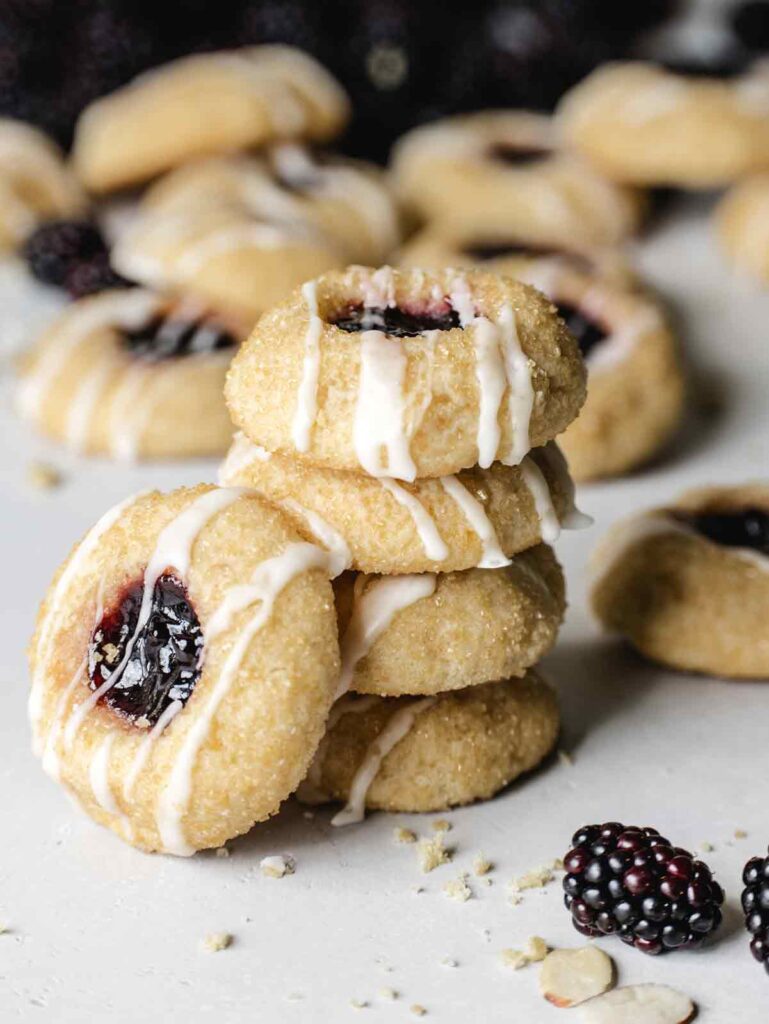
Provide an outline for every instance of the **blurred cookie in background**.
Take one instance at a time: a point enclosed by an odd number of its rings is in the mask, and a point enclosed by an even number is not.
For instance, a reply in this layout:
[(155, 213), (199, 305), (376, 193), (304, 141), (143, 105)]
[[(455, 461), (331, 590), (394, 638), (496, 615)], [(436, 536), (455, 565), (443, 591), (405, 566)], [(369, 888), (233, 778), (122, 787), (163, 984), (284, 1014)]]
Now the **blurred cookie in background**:
[(140, 184), (163, 172), (196, 157), (251, 148), (278, 139), (309, 139), (326, 142), (340, 133), (349, 116), (349, 101), (343, 89), (323, 66), (300, 50), (277, 45), (189, 56), (141, 76), (127, 86), (87, 107), (77, 124), (72, 159), (79, 177), (91, 191), (100, 193)]
[(492, 234), (524, 234), (534, 242), (569, 245), (576, 236), (586, 245), (612, 245), (639, 229), (645, 205), (639, 193), (608, 183), (587, 164), (561, 151), (552, 119), (527, 111), (489, 111), (451, 118), (414, 130), (396, 143), (391, 167), (394, 185), (401, 200), (425, 221), (437, 221), (442, 228)]
[(737, 184), (724, 196), (716, 210), (716, 227), (720, 243), (728, 259), (740, 272), (764, 285), (769, 284), (769, 172), (752, 176)]
[(194, 301), (178, 302), (140, 288), (107, 291), (72, 303), (57, 316), (22, 359), (16, 405), (21, 415), (42, 433), (61, 442), (77, 453), (106, 455), (124, 461), (148, 458), (172, 458), (221, 455), (228, 447), (233, 431), (223, 398), (224, 379), (230, 360), (249, 326), (209, 310)]

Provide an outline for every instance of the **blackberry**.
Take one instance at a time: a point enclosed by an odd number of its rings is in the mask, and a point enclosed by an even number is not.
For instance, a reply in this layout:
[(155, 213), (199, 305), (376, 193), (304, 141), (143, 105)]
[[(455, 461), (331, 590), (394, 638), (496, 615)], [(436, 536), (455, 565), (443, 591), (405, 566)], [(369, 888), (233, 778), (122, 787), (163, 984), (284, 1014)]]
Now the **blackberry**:
[(745, 914), (745, 926), (751, 935), (750, 948), (755, 959), (764, 966), (765, 970), (769, 973), (769, 856), (765, 857), (753, 857), (746, 864), (743, 873), (743, 882), (745, 887), (741, 895), (742, 908)]
[(23, 246), (23, 254), (33, 275), (42, 282), (65, 288), (69, 276), (75, 267), (107, 252), (107, 246), (98, 228), (89, 221), (52, 220), (43, 224), (32, 233)]
[(105, 614), (92, 635), (88, 652), (89, 687), (96, 692), (115, 675), (115, 682), (99, 698), (118, 715), (129, 722), (141, 719), (143, 724), (154, 725), (173, 702), (186, 703), (193, 691), (202, 667), (204, 641), (201, 626), (183, 583), (167, 571), (155, 583), (148, 612), (141, 626), (140, 619), (144, 594), (144, 581), (140, 580), (126, 588), (115, 608)]
[(75, 299), (110, 289), (132, 287), (134, 283), (125, 279), (114, 270), (110, 264), (108, 252), (98, 253), (89, 260), (77, 263), (72, 267), (67, 276), (64, 285), (70, 296)]
[(712, 878), (709, 868), (686, 850), (673, 846), (653, 828), (640, 828), (611, 822), (601, 825), (589, 825), (579, 830), (572, 838), (573, 847), (565, 857), (564, 899), (576, 929), (586, 936), (617, 934), (622, 941), (650, 955), (654, 955), (682, 948), (697, 948), (722, 922), (723, 889)]

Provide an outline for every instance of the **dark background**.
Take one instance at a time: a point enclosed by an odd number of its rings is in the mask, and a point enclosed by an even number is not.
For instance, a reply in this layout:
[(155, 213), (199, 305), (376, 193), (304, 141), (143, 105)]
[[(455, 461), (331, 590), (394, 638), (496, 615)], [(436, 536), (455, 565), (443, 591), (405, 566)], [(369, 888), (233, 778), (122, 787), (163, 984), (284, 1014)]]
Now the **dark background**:
[[(341, 80), (354, 98), (355, 118), (340, 148), (357, 155), (384, 159), (393, 139), (410, 126), (449, 113), (492, 106), (521, 106), (548, 110), (567, 88), (604, 60), (643, 54), (650, 32), (678, 14), (676, 0), (471, 0), (460, 4), (436, 0), (342, 0), (338, 2), (281, 0), (0, 0), (0, 113), (36, 123), (68, 146), (77, 114), (89, 101), (122, 85), (143, 70), (187, 53), (265, 42), (286, 42), (300, 46), (320, 58)], [(733, 70), (769, 44), (769, 1), (753, 0), (730, 7), (723, 13), (728, 31), (722, 51), (708, 56), (699, 71)]]

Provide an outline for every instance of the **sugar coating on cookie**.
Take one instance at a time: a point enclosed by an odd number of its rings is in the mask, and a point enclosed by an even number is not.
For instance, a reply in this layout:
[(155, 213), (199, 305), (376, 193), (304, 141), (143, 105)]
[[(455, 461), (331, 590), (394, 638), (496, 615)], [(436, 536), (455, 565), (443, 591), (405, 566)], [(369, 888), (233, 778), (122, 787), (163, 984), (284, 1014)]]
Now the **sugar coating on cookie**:
[(29, 706), (35, 749), (48, 773), (64, 785), (91, 817), (139, 848), (187, 855), (202, 848), (217, 847), (274, 813), (302, 778), (322, 735), (340, 671), (328, 552), (301, 537), (281, 512), (242, 490), (201, 486), (164, 495), (154, 492), (130, 498), (105, 514), (76, 547), (55, 577), (42, 606), (30, 650), (32, 685)]
[(0, 248), (7, 250), (15, 248), (26, 239), (43, 220), (72, 217), (82, 212), (86, 205), (84, 193), (64, 163), (63, 154), (52, 140), (36, 128), (15, 120), (0, 118)]
[(432, 697), (390, 698), (350, 695), (336, 703), (329, 718), (328, 729), (308, 775), (296, 795), (305, 803), (343, 802), (346, 806), (333, 820), (334, 824), (349, 824), (362, 820), (366, 808), (405, 812), (436, 812), (490, 797), (524, 772), (532, 769), (549, 753), (558, 735), (559, 717), (555, 694), (534, 671), (529, 671), (524, 678), (494, 682)]
[(557, 119), (564, 142), (612, 180), (634, 185), (697, 188), (719, 187), (769, 163), (769, 125), (766, 114), (769, 104), (769, 72), (760, 64), (738, 79), (688, 77), (645, 62), (604, 64), (566, 94), (557, 110)]
[(591, 245), (613, 245), (637, 229), (644, 209), (639, 195), (608, 182), (582, 161), (575, 160), (562, 148), (554, 121), (545, 115), (522, 111), (490, 111), (457, 116), (416, 128), (404, 136), (393, 149), (392, 176), (402, 199), (424, 219), (439, 223), (441, 228), (499, 236), (503, 232), (519, 233), (533, 243), (571, 246), (575, 237)]
[(514, 280), (474, 271), (398, 269), (387, 266), (377, 269), (358, 267), (328, 273), (304, 286), (262, 318), (232, 364), (226, 387), (227, 403), (236, 425), (256, 444), (321, 466), (407, 481), (450, 474), (476, 464), (486, 469), (495, 461), (517, 466), (531, 449), (548, 441), (574, 420), (584, 399), (585, 370), (576, 344), (546, 299), (533, 289)]
[(420, 479), (411, 484), (393, 480), (318, 468), (289, 457), (273, 455), (238, 434), (219, 473), (222, 484), (252, 488), (287, 511), (301, 529), (317, 532), (317, 526), (328, 528), (343, 541), (349, 552), (349, 567), (365, 573), (397, 574), (453, 571), (477, 567), (492, 568), (504, 565), (510, 557), (542, 541), (553, 544), (563, 528), (580, 528), (590, 522), (574, 506), (574, 486), (565, 460), (554, 442), (530, 452), (517, 467), (495, 463), (488, 469), (474, 468), (436, 479)]
[(21, 361), (16, 405), (21, 415), (43, 433), (62, 442), (76, 452), (106, 454), (121, 460), (220, 454), (229, 445), (233, 429), (221, 394), (227, 367), (246, 329), (241, 321), (217, 314), (194, 301), (174, 301), (142, 288), (106, 291), (70, 304), (53, 321)]
[(734, 678), (769, 678), (769, 644), (763, 624), (769, 602), (769, 489), (761, 483), (734, 487), (711, 487), (689, 492), (673, 505), (645, 512), (617, 524), (597, 547), (593, 560), (592, 606), (605, 629), (620, 634), (647, 657), (678, 669)]
[(92, 191), (103, 192), (140, 183), (196, 157), (246, 149), (277, 139), (329, 140), (341, 131), (349, 115), (349, 100), (339, 84), (322, 65), (300, 50), (276, 44), (185, 57), (143, 74), (115, 92), (88, 105), (77, 123), (72, 162), (83, 183)]
[(527, 669), (541, 659), (554, 644), (565, 607), (564, 578), (551, 548), (540, 544), (496, 569), (471, 569), (463, 572), (393, 576), (369, 576), (349, 573), (339, 577), (334, 584), (340, 632), (342, 667), (339, 689), (388, 696), (411, 694), (428, 695), (524, 674)]

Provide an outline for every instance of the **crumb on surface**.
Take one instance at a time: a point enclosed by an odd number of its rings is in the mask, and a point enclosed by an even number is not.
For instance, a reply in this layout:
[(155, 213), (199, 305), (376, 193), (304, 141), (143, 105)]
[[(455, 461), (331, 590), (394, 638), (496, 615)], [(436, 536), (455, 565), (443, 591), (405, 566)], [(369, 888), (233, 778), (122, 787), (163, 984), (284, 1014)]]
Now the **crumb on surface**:
[(29, 463), (26, 476), (27, 482), (31, 487), (40, 490), (51, 490), (60, 487), (64, 481), (64, 477), (61, 471), (56, 467), (50, 463), (39, 460), (35, 460)]
[(558, 752), (558, 758), (560, 762), (563, 766), (570, 767), (574, 765), (574, 760), (572, 755), (568, 752), (564, 750), (560, 749)]
[(473, 893), (467, 882), (467, 874), (462, 874), (456, 878), (447, 882), (443, 888), (443, 892), (450, 898), (459, 902), (465, 902), (472, 897)]
[(457, 961), (451, 957), (445, 957), (440, 961), (441, 965), (447, 968), (456, 968), (459, 966)]
[(304, 998), (304, 993), (300, 992), (290, 992), (286, 997), (287, 1000), (293, 1002), (302, 1001)]
[(281, 855), (273, 855), (265, 857), (261, 860), (259, 866), (262, 874), (267, 877), (276, 878), (281, 878), (295, 873), (295, 862), (292, 857)]
[(703, 841), (700, 845), (700, 850), (705, 853), (713, 852), (715, 849), (714, 845), (708, 841)]
[(389, 1001), (394, 1001), (398, 999), (399, 995), (397, 991), (392, 988), (381, 988), (379, 992), (380, 997)]
[(316, 814), (311, 810), (306, 809), (302, 813), (303, 818), (307, 820), (313, 820)]
[(410, 1012), (414, 1015), (420, 1017), (424, 1017), (427, 1013), (427, 1009), (423, 1005), (419, 1004), (412, 1004), (410, 1007)]
[(443, 840), (443, 833), (437, 833), (434, 837), (421, 839), (417, 846), (417, 853), (422, 873), (428, 873), (440, 866), (450, 862), (453, 856), (452, 852), (444, 847)]
[(522, 892), (533, 889), (543, 888), (555, 880), (555, 872), (562, 869), (562, 861), (556, 860), (549, 865), (541, 866), (513, 879), (510, 883), (511, 902), (515, 904), (520, 902), (520, 898), (513, 899)]
[(501, 950), (501, 958), (504, 965), (514, 970), (519, 970), (531, 964), (543, 961), (549, 952), (549, 948), (546, 942), (539, 936), (532, 936), (527, 941), (523, 950), (508, 948)]
[(393, 831), (393, 835), (394, 841), (398, 844), (414, 844), (417, 840), (417, 835), (413, 830), (403, 827), (396, 827)]
[(452, 827), (452, 823), (445, 819), (438, 819), (432, 822), (432, 826), (433, 830), (437, 832), (447, 832), (451, 831)]
[(350, 1006), (354, 1009), (358, 1010), (363, 1009), (368, 1007), (369, 1005), (368, 1001), (352, 998), (350, 1001)]
[(0, 921), (0, 935), (6, 934), (10, 934), (10, 929), (8, 925)]
[(492, 870), (494, 866), (492, 862), (486, 858), (480, 851), (475, 857), (473, 861), (473, 871), (476, 876), (481, 877), (487, 875)]
[(748, 837), (748, 832), (740, 828), (734, 829), (734, 838), (740, 840), (744, 839)]
[(234, 937), (231, 933), (225, 932), (213, 932), (206, 936), (202, 942), (202, 947), (205, 952), (218, 952), (226, 949), (230, 947), (234, 941)]
[(215, 857), (224, 859), (230, 857), (230, 851), (225, 845), (216, 849), (215, 853)]

